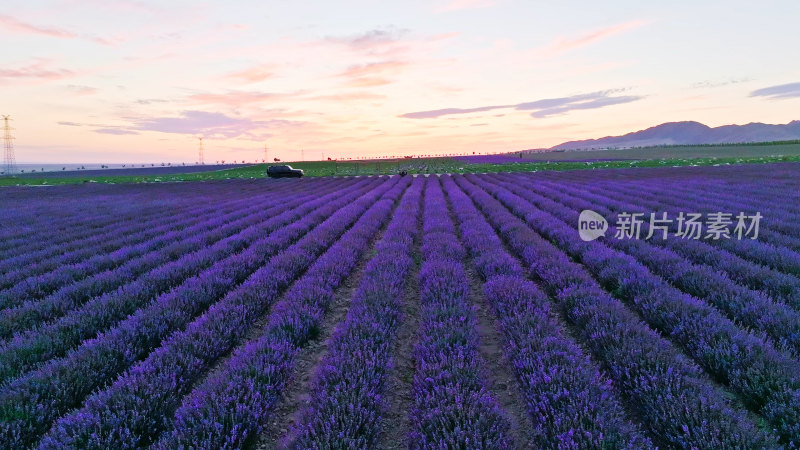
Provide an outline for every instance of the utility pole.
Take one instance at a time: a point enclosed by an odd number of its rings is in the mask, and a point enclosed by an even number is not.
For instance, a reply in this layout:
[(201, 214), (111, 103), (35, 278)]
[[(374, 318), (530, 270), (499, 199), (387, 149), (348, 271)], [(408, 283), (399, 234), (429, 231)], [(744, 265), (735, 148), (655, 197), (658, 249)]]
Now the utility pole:
[(301, 149), (301, 161), (305, 161), (304, 154), (304, 149)]
[(198, 138), (199, 142), (198, 147), (199, 160), (199, 164), (202, 165), (204, 164), (203, 140), (203, 139), (202, 135)]
[(9, 122), (11, 120), (9, 115), (3, 115), (4, 125), (4, 163), (5, 173), (8, 175), (13, 174), (16, 170), (15, 155), (13, 145), (13, 139)]

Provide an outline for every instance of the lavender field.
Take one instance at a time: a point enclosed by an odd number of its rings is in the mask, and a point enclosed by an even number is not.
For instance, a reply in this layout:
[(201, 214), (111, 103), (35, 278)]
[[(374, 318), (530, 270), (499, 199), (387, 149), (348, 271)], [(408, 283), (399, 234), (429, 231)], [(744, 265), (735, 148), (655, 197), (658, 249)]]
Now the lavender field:
[[(0, 190), (3, 219), (0, 243), (0, 448), (580, 448), (797, 448), (800, 444), (800, 163), (755, 165), (452, 175), (230, 180), (162, 184), (72, 185), (41, 188), (10, 187)], [(648, 215), (732, 213), (728, 235), (678, 236), (677, 221), (656, 229)], [(579, 215), (589, 209), (609, 220), (605, 237), (586, 242), (579, 235)], [(626, 213), (644, 213), (641, 239), (630, 237), (615, 219)], [(759, 227), (736, 237), (736, 214), (761, 215)]]

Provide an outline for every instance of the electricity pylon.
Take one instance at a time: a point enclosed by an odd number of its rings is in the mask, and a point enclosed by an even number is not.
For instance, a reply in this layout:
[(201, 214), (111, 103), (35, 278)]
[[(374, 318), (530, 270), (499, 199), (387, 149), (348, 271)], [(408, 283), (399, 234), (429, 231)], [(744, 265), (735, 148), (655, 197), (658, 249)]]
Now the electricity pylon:
[(3, 116), (4, 124), (4, 165), (5, 173), (9, 175), (16, 171), (15, 155), (13, 145), (13, 138), (11, 134), (11, 128), (8, 122), (12, 119), (7, 114)]

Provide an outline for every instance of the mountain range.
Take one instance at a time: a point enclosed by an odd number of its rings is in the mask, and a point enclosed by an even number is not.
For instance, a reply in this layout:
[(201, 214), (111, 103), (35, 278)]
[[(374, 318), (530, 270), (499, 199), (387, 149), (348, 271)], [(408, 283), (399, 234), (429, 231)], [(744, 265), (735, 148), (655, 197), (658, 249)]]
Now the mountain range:
[(595, 139), (566, 142), (550, 148), (560, 150), (638, 147), (661, 145), (688, 145), (761, 142), (795, 140), (800, 139), (800, 119), (784, 124), (777, 124), (751, 123), (743, 125), (727, 125), (716, 127), (711, 127), (695, 121), (673, 122), (666, 123), (620, 136), (611, 136)]

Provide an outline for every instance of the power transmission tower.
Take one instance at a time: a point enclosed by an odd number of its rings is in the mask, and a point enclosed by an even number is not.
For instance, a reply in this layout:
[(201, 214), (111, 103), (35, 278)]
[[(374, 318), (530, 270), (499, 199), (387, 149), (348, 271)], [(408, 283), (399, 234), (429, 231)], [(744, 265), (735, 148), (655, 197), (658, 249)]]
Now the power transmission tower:
[(264, 161), (267, 162), (268, 162), (268, 147), (265, 143), (264, 150)]
[(13, 145), (13, 138), (11, 134), (11, 129), (9, 124), (10, 116), (4, 114), (3, 118), (4, 122), (4, 166), (5, 172), (8, 176), (16, 171), (15, 155)]
[(301, 149), (301, 161), (305, 161), (304, 154), (304, 149)]
[(204, 164), (203, 142), (203, 137), (198, 137), (199, 141), (198, 149), (199, 155), (199, 164), (202, 165)]

